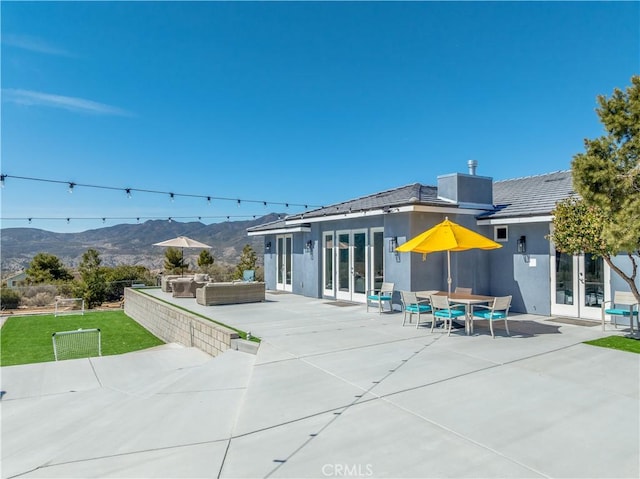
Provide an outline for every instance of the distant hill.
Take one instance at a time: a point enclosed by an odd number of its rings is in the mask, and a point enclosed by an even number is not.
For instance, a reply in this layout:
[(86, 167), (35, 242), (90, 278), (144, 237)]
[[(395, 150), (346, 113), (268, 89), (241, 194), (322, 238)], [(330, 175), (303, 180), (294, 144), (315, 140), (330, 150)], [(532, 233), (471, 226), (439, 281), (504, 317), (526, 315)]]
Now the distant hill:
[[(0, 228), (0, 260), (3, 274), (18, 271), (26, 268), (35, 254), (45, 252), (58, 256), (66, 266), (74, 268), (79, 265), (83, 253), (90, 248), (98, 250), (104, 266), (114, 266), (124, 264), (145, 266), (151, 269), (162, 269), (165, 249), (152, 244), (183, 235), (212, 246), (211, 252), (217, 264), (236, 264), (245, 245), (250, 244), (256, 252), (261, 263), (264, 250), (262, 237), (247, 237), (247, 228), (276, 220), (279, 215), (274, 213), (249, 221), (231, 221), (208, 225), (198, 222), (181, 223), (176, 221), (160, 220), (150, 220), (140, 224), (123, 224), (85, 231), (78, 233), (58, 233), (32, 228)], [(200, 249), (184, 249), (184, 255), (195, 268)]]

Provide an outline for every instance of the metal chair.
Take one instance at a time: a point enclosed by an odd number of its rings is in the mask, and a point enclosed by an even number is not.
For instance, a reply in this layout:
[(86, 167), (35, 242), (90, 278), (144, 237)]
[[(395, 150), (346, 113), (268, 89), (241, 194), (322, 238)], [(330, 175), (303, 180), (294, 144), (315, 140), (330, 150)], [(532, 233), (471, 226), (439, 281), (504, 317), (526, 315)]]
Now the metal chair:
[(472, 294), (472, 288), (460, 287), (456, 287), (454, 292), (456, 293), (467, 294)]
[[(466, 322), (466, 309), (464, 305), (457, 305), (451, 304), (447, 296), (431, 295), (430, 298), (430, 303), (433, 310), (434, 322), (439, 318), (444, 320), (444, 326), (446, 329), (448, 321), (448, 336), (451, 332), (453, 318), (465, 317)], [(432, 326), (432, 332), (433, 330), (433, 324)]]
[[(408, 291), (400, 291), (404, 315), (402, 324), (404, 327), (408, 312), (409, 316), (409, 322), (411, 323), (413, 314), (417, 314), (416, 330), (419, 327), (421, 314), (427, 314), (432, 312), (432, 307), (428, 304), (429, 300), (424, 299), (419, 301), (416, 294), (417, 293)], [(435, 319), (432, 319), (432, 326), (431, 330), (433, 331)]]
[[(613, 300), (603, 302), (601, 306), (601, 312), (602, 330), (605, 331), (605, 315), (611, 315), (614, 326), (617, 328), (617, 322), (615, 318), (618, 316), (627, 317), (629, 318), (631, 332), (634, 333), (633, 322), (634, 316), (638, 322), (638, 309), (640, 305), (631, 292), (627, 292), (615, 291)], [(610, 303), (610, 307), (606, 308), (606, 303)], [(640, 330), (640, 321), (637, 328)]]
[[(475, 321), (476, 319), (489, 321), (489, 324), (492, 337), (495, 339), (495, 336), (493, 326), (493, 322), (497, 320), (504, 320), (506, 332), (510, 336), (507, 322), (508, 314), (512, 297), (511, 295), (507, 296), (494, 298), (493, 304), (489, 306), (479, 305), (475, 305), (471, 321)], [(482, 308), (479, 310), (475, 309), (477, 308)]]
[(383, 283), (379, 289), (369, 290), (366, 295), (367, 299), (367, 312), (369, 312), (370, 302), (378, 303), (377, 304), (380, 315), (383, 309), (382, 304), (387, 301), (389, 304), (390, 311), (393, 311), (392, 302), (393, 293), (394, 289), (394, 283), (387, 282)]

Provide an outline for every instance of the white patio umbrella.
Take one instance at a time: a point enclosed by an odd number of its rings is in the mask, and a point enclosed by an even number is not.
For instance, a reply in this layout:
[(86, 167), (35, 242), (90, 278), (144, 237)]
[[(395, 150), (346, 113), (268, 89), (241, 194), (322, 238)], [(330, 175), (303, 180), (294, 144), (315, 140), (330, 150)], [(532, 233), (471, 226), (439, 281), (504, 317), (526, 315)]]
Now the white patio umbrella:
[[(157, 246), (170, 247), (177, 247), (181, 248), (182, 259), (182, 263), (184, 263), (184, 248), (196, 248), (209, 249), (212, 247), (205, 244), (187, 237), (185, 236), (178, 236), (178, 237), (153, 244)], [(183, 269), (180, 274), (183, 275)]]

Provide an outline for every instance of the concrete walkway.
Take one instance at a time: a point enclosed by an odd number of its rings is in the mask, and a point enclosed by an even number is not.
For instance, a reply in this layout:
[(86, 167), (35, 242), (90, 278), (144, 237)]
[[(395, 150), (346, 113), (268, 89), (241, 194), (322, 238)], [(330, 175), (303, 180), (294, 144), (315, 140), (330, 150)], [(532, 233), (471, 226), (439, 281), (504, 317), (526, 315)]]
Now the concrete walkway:
[(510, 320), (511, 338), (497, 325), (497, 339), (492, 339), (486, 326), (479, 325), (472, 337), (459, 330), (448, 337), (438, 330), (432, 335), (427, 328), (402, 327), (402, 314), (367, 313), (363, 305), (343, 306), (288, 294), (268, 294), (266, 303), (204, 307), (187, 298), (173, 298), (159, 290), (153, 294), (263, 338), (258, 355), (230, 351), (214, 359), (195, 349), (168, 345), (160, 349), (124, 355), (2, 368), (2, 477), (102, 477), (153, 478), (196, 477), (250, 478), (275, 477), (509, 477), (636, 478), (640, 476), (639, 355), (584, 345), (582, 341), (623, 332), (561, 323), (537, 316), (519, 315)]

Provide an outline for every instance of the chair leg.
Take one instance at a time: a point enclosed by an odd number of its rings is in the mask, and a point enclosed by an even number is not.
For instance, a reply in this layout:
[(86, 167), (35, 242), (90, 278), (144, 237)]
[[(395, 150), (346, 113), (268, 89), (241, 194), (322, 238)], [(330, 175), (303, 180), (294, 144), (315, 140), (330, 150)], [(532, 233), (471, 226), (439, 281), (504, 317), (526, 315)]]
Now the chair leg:
[(494, 338), (495, 340), (495, 336), (493, 328), (493, 320), (491, 319), (489, 319), (490, 333), (491, 331), (492, 338)]
[(508, 327), (507, 319), (506, 316), (504, 320), (505, 324), (505, 328), (508, 336), (510, 336), (510, 333)]
[(418, 311), (417, 314), (417, 318), (416, 329), (418, 329), (420, 324), (420, 311)]

